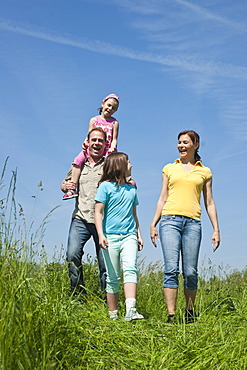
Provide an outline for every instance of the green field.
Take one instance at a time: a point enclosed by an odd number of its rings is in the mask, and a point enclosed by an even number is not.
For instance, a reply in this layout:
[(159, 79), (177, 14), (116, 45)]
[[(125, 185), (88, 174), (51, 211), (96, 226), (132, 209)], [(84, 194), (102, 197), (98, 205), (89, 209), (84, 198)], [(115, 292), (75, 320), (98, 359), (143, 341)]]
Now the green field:
[(212, 266), (210, 260), (201, 270), (200, 287), (198, 293), (196, 310), (200, 315), (194, 324), (186, 325), (183, 320), (184, 312), (184, 301), (180, 291), (177, 312), (178, 320), (177, 324), (166, 324), (167, 314), (162, 294), (163, 269), (161, 263), (147, 266), (142, 262), (139, 263), (139, 279), (137, 309), (145, 316), (145, 320), (136, 322), (124, 322), (124, 299), (122, 290), (120, 296), (120, 318), (116, 321), (109, 320), (107, 307), (100, 297), (97, 263), (89, 257), (85, 263), (85, 279), (87, 283), (88, 295), (87, 301), (83, 304), (74, 301), (68, 294), (69, 283), (66, 264), (57, 262), (48, 263), (41, 244), (42, 236), (45, 230), (46, 218), (36, 232), (28, 229), (21, 208), (16, 207), (14, 198), (15, 188), (14, 176), (8, 190), (4, 188), (2, 175), (0, 205), (1, 224), (0, 229), (0, 302), (1, 307), (0, 328), (0, 368), (5, 370), (20, 369), (26, 370), (45, 369), (198, 369), (247, 369), (247, 269), (240, 272), (226, 272), (223, 267)]

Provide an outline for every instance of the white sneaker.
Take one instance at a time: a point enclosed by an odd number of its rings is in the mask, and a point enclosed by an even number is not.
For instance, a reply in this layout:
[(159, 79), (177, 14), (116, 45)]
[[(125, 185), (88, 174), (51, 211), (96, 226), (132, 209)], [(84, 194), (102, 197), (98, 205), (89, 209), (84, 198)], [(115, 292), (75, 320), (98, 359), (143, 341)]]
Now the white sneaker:
[(115, 311), (109, 311), (109, 318), (112, 320), (117, 320), (118, 318), (118, 311), (117, 310)]
[(136, 308), (131, 308), (126, 312), (125, 321), (129, 321), (136, 320), (144, 319), (144, 316), (138, 313), (138, 310), (137, 312)]

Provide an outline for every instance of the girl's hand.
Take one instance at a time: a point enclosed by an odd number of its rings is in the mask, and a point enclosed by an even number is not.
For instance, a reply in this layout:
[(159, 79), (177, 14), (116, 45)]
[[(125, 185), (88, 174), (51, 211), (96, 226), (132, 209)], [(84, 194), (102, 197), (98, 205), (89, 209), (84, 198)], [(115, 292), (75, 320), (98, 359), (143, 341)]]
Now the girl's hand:
[(85, 151), (87, 150), (88, 146), (89, 146), (88, 141), (86, 138), (82, 145), (82, 150)]
[(104, 249), (106, 250), (108, 247), (109, 246), (108, 243), (107, 238), (106, 240), (105, 236), (103, 236), (99, 238), (99, 246)]
[(141, 251), (143, 248), (143, 243), (144, 245), (142, 238), (140, 237), (138, 237), (138, 251)]
[(116, 151), (116, 148), (114, 147), (112, 148), (111, 146), (108, 150), (108, 154), (110, 154)]
[(128, 184), (129, 184), (135, 187), (136, 189), (137, 187), (135, 180), (134, 181), (131, 177), (126, 179)]
[(159, 240), (158, 232), (156, 228), (156, 227), (151, 225), (150, 228), (150, 234), (151, 240), (154, 246), (157, 247), (156, 243), (156, 239)]
[(218, 231), (214, 231), (213, 235), (212, 236), (212, 240), (213, 252), (215, 252), (218, 248), (220, 244), (220, 232)]

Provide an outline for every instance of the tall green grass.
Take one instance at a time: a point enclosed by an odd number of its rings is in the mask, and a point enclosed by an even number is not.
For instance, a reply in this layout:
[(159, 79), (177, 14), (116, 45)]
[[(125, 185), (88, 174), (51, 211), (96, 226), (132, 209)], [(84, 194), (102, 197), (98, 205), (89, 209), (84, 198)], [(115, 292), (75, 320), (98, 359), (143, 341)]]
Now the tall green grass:
[(116, 321), (109, 321), (107, 307), (100, 297), (99, 278), (96, 261), (89, 257), (85, 262), (85, 279), (88, 291), (87, 302), (83, 304), (77, 303), (68, 293), (69, 283), (66, 264), (57, 261), (47, 262), (42, 246), (42, 234), (45, 230), (46, 217), (38, 230), (28, 229), (22, 209), (15, 204), (16, 173), (14, 171), (8, 190), (3, 183), (5, 167), (1, 179), (0, 188), (1, 194), (0, 199), (1, 217), (0, 240), (1, 245), (0, 266), (0, 369), (8, 369), (132, 369), (247, 369), (247, 271), (226, 273), (224, 268), (212, 266), (210, 262), (202, 271), (197, 299), (197, 310), (200, 314), (195, 324), (186, 325), (183, 320), (184, 310), (184, 302), (181, 290), (178, 302), (178, 324), (166, 325), (167, 314), (162, 293), (163, 266), (159, 262), (146, 266), (142, 260), (139, 264), (138, 309), (145, 316), (146, 320), (128, 323), (124, 321), (124, 300), (123, 291), (120, 292), (120, 318)]

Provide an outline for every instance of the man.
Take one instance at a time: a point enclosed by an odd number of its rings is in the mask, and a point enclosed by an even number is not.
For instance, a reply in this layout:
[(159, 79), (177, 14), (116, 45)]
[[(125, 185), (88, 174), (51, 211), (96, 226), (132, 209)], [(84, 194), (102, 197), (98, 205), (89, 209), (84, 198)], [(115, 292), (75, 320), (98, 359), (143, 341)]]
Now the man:
[[(105, 291), (106, 283), (106, 271), (102, 252), (99, 246), (98, 237), (94, 222), (94, 209), (95, 203), (94, 199), (100, 177), (101, 177), (104, 160), (103, 155), (106, 143), (106, 133), (100, 128), (94, 128), (88, 133), (89, 155), (82, 167), (81, 175), (79, 181), (79, 195), (77, 199), (71, 222), (68, 239), (67, 254), (67, 261), (69, 264), (69, 273), (71, 285), (71, 292), (74, 294), (80, 294), (85, 295), (86, 293), (84, 286), (82, 259), (84, 252), (83, 250), (86, 243), (92, 236), (94, 240), (100, 275), (101, 289)], [(61, 186), (61, 189), (64, 193), (74, 187), (71, 181), (71, 170), (70, 170)]]

